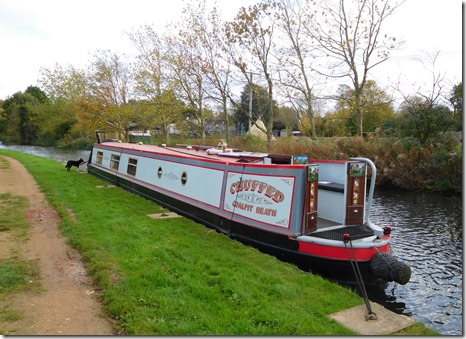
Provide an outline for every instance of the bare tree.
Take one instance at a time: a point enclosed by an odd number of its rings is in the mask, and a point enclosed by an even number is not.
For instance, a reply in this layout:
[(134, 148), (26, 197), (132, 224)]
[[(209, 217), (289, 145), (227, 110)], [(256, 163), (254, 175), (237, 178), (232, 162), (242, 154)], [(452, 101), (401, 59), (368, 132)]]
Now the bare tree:
[(170, 83), (165, 64), (168, 50), (163, 37), (156, 33), (152, 26), (142, 26), (139, 31), (128, 33), (130, 40), (139, 52), (136, 64), (136, 93), (146, 99), (151, 100), (161, 95), (164, 89), (170, 88)]
[(388, 59), (390, 51), (401, 45), (395, 38), (383, 33), (382, 29), (385, 22), (403, 2), (399, 3), (389, 0), (337, 0), (312, 0), (311, 5), (315, 10), (308, 14), (314, 18), (306, 28), (308, 36), (315, 41), (320, 49), (322, 57), (329, 61), (327, 70), (320, 71), (327, 76), (336, 78), (349, 77), (354, 88), (355, 100), (354, 108), (357, 118), (357, 135), (362, 137), (363, 129), (362, 93), (370, 70)]
[(172, 59), (169, 46), (170, 36), (157, 34), (151, 26), (143, 26), (139, 31), (130, 33), (129, 37), (139, 52), (137, 58), (135, 79), (136, 81), (136, 93), (145, 99), (141, 101), (139, 105), (141, 108), (138, 123), (149, 127), (150, 128), (160, 127), (167, 143), (169, 140), (169, 127), (171, 123), (178, 123), (178, 128), (182, 120), (182, 114), (185, 108), (180, 101), (176, 98), (175, 91), (177, 88), (177, 83), (170, 66)]
[(420, 60), (425, 68), (431, 73), (432, 79), (428, 89), (418, 88), (414, 94), (406, 94), (398, 87), (398, 91), (404, 99), (403, 103), (400, 106), (400, 112), (404, 115), (405, 125), (405, 133), (417, 137), (423, 143), (451, 130), (457, 120), (457, 115), (451, 102), (449, 97), (451, 89), (446, 80), (444, 73), (436, 71), (435, 67), (440, 51), (435, 52), (427, 55), (426, 59), (430, 61), (430, 64), (424, 61), (424, 57)]
[(211, 100), (220, 105), (222, 114), (226, 127), (226, 139), (229, 140), (229, 122), (228, 103), (232, 98), (230, 87), (230, 83), (232, 70), (231, 59), (228, 53), (223, 52), (229, 49), (229, 44), (226, 43), (225, 35), (218, 11), (216, 7), (209, 11), (207, 10), (205, 1), (200, 1), (195, 8), (188, 4), (184, 9), (186, 26), (189, 28), (189, 33), (183, 33), (184, 37), (189, 37), (189, 41), (195, 41), (198, 46), (199, 58), (205, 79), (203, 88), (205, 92), (206, 99)]
[[(305, 27), (310, 25), (311, 16), (306, 15), (309, 4), (309, 0), (277, 0), (277, 11), (279, 18), (277, 22), (278, 27), (283, 31), (285, 36), (283, 42), (277, 51), (279, 64), (278, 71), (280, 78), (280, 82), (285, 91), (286, 96), (295, 109), (302, 124), (307, 120), (310, 125), (310, 136), (316, 140), (316, 131), (314, 119), (313, 102), (314, 102), (313, 85), (311, 82), (312, 66), (312, 52), (313, 48), (311, 39), (306, 39), (305, 32)], [(305, 112), (305, 117), (301, 116), (301, 112)]]

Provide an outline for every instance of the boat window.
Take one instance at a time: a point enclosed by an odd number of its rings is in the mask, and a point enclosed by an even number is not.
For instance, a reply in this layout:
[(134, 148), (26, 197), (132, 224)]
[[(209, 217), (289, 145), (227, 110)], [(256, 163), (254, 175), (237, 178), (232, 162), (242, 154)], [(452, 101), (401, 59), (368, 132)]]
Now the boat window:
[(110, 165), (111, 169), (116, 170), (118, 170), (119, 166), (120, 159), (120, 155), (112, 154), (111, 156), (111, 160)]
[(130, 158), (128, 164), (127, 170), (127, 174), (134, 176), (136, 175), (137, 163), (137, 159)]
[(158, 178), (161, 178), (163, 172), (161, 167), (159, 167), (158, 170), (157, 174)]
[(96, 157), (96, 163), (100, 165), (102, 165), (103, 159), (103, 152), (99, 151), (98, 150)]
[(182, 185), (185, 185), (187, 181), (188, 177), (187, 179), (187, 173), (185, 172), (183, 172), (181, 177), (181, 181)]

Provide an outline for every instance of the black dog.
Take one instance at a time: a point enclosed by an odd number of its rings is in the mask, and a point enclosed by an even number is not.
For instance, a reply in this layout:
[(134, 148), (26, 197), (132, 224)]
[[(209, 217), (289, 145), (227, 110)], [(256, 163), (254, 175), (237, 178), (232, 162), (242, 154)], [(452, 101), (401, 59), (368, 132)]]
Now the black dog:
[(77, 171), (79, 171), (79, 166), (85, 161), (81, 158), (77, 161), (69, 160), (66, 165), (65, 168), (67, 168), (67, 171), (70, 171), (71, 167), (73, 166), (77, 167)]

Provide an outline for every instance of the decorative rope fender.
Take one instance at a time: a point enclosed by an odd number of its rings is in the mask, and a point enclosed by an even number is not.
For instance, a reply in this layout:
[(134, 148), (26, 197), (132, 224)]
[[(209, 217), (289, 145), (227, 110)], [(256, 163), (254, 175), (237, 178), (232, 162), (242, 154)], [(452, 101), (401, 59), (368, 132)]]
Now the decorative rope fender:
[(381, 278), (385, 279), (387, 281), (394, 281), (404, 286), (410, 279), (411, 275), (411, 271), (410, 267), (406, 264), (401, 262), (391, 255), (391, 254), (383, 252), (378, 252), (373, 258), (370, 263), (370, 267), (374, 275)]

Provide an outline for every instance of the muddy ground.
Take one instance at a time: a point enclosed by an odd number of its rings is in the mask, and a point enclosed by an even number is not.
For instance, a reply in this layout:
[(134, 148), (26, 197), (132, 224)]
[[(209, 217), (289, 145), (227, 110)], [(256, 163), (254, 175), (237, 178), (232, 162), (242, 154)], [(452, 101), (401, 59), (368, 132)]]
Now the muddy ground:
[(0, 320), (0, 329), (4, 334), (21, 335), (110, 335), (115, 333), (111, 320), (106, 317), (99, 299), (99, 292), (88, 275), (79, 253), (68, 244), (65, 238), (58, 229), (60, 218), (56, 211), (46, 200), (44, 195), (40, 191), (34, 179), (19, 161), (8, 157), (1, 157), (11, 163), (8, 169), (0, 169), (0, 193), (10, 193), (14, 195), (27, 197), (29, 204), (27, 217), (30, 223), (29, 234), (29, 239), (25, 241), (15, 238), (7, 231), (0, 232), (0, 262), (6, 260), (14, 254), (25, 260), (36, 261), (41, 273), (41, 291), (30, 291), (15, 293), (0, 302), (0, 311), (7, 310), (17, 312), (21, 315), (15, 320)]

